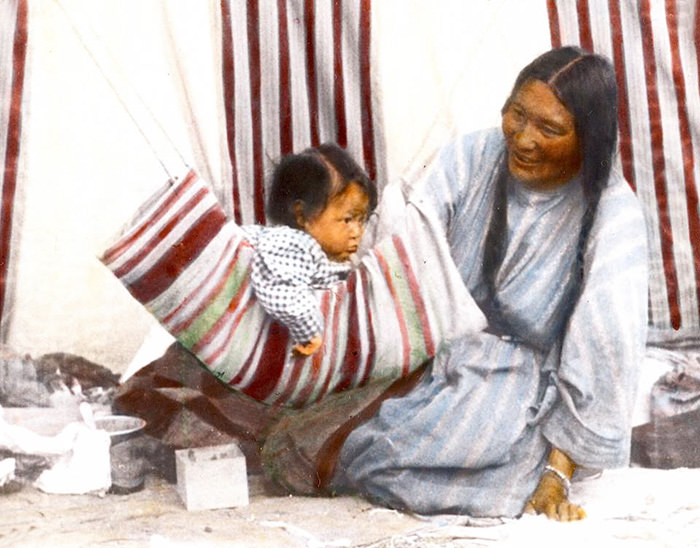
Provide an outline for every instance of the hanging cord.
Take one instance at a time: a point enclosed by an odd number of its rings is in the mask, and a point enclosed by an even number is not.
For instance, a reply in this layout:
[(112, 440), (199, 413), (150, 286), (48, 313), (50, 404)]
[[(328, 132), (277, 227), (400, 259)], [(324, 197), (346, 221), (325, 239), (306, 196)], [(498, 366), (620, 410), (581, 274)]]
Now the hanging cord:
[[(53, 0), (63, 14), (81, 45), (92, 61), (114, 94), (120, 104), (160, 164), (170, 180), (174, 180), (174, 178), (151, 140), (113, 81), (88, 45), (83, 34), (78, 28), (73, 19), (59, 0)], [(128, 83), (135, 97), (185, 166), (189, 166), (183, 155), (141, 95), (125, 76), (124, 81)], [(91, 32), (95, 41), (99, 42), (115, 67), (123, 74), (119, 64), (111, 52), (100, 39), (94, 28), (88, 23)]]

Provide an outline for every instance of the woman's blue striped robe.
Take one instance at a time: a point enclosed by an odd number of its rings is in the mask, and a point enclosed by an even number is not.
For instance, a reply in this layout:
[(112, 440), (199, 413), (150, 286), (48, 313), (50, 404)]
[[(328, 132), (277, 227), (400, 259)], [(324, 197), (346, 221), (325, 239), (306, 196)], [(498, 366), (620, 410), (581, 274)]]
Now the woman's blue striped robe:
[[(517, 339), (481, 333), (458, 340), (436, 357), (423, 382), (407, 397), (385, 401), (378, 415), (352, 433), (344, 444), (335, 480), (336, 488), (357, 490), (382, 504), (423, 513), (464, 513), (481, 516), (518, 516), (539, 481), (550, 447), (560, 448), (580, 465), (599, 469), (626, 465), (629, 453), (631, 417), (638, 369), (643, 356), (647, 319), (647, 259), (644, 220), (632, 191), (618, 173), (613, 173), (600, 201), (585, 249), (583, 281), (577, 274), (576, 250), (585, 203), (579, 179), (549, 193), (533, 192), (511, 180), (508, 195), (508, 225), (505, 257), (496, 277), (496, 295)], [(485, 294), (482, 266), (484, 243), (491, 213), (497, 167), (504, 152), (503, 133), (495, 129), (470, 135), (443, 151), (428, 175), (412, 194), (411, 201), (443, 222), (455, 263), (478, 302)]]

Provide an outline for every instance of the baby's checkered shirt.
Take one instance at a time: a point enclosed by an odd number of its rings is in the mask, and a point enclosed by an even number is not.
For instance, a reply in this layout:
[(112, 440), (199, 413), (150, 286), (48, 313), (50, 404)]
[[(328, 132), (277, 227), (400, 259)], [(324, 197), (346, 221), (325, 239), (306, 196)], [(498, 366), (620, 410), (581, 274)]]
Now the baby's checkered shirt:
[(257, 298), (267, 313), (284, 324), (288, 328), (295, 343), (308, 343), (314, 336), (323, 334), (324, 321), (313, 289), (324, 289), (336, 282), (345, 278), (351, 269), (348, 263), (337, 263), (330, 261), (316, 240), (305, 232), (285, 226), (264, 227), (260, 226), (244, 226), (247, 238), (255, 250), (251, 280)]

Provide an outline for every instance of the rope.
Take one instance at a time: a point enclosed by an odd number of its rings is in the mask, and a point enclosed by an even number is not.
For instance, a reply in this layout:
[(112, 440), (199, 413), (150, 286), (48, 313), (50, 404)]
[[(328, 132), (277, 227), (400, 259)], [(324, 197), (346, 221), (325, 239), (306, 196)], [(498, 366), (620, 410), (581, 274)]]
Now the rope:
[[(75, 22), (63, 5), (60, 0), (53, 0), (63, 14), (81, 45), (100, 73), (114, 94), (116, 98), (132, 122), (167, 175), (169, 179), (173, 179), (172, 175), (155, 146), (123, 97), (114, 82), (88, 45), (83, 34), (78, 28)], [(154, 123), (161, 132), (184, 165), (189, 166), (183, 155), (134, 85), (126, 78), (122, 78), (129, 84), (134, 95)], [(99, 42), (116, 68), (122, 72), (118, 62), (100, 38), (93, 27), (88, 23), (91, 32), (95, 41)]]

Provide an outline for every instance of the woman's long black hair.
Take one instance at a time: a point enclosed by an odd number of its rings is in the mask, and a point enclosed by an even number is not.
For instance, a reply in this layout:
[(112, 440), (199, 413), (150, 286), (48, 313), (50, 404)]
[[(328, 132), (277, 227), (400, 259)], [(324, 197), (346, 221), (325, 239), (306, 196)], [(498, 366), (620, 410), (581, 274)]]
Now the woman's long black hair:
[[(547, 84), (562, 103), (573, 115), (583, 161), (581, 170), (582, 182), (586, 204), (577, 250), (577, 264), (579, 276), (583, 274), (583, 254), (601, 194), (607, 184), (616, 145), (617, 133), (617, 108), (618, 102), (616, 80), (614, 70), (610, 62), (601, 56), (589, 53), (574, 47), (564, 47), (551, 50), (535, 59), (520, 72), (502, 111), (506, 110), (522, 86), (528, 82), (537, 80)], [(483, 271), (489, 294), (490, 306), (499, 307), (495, 301), (495, 278), (502, 261), (505, 250), (505, 234), (507, 230), (507, 185), (509, 174), (505, 154), (500, 164), (494, 200), (494, 208), (486, 238)], [(497, 313), (494, 320), (497, 324), (500, 320)]]

